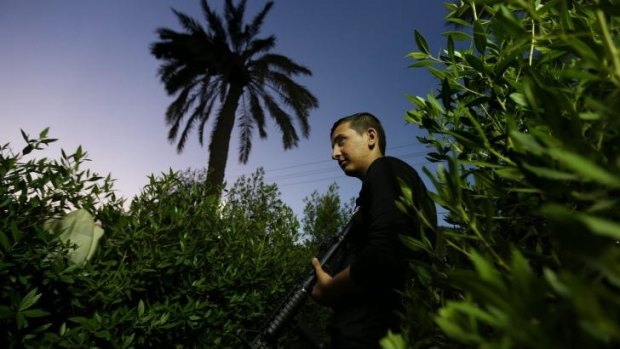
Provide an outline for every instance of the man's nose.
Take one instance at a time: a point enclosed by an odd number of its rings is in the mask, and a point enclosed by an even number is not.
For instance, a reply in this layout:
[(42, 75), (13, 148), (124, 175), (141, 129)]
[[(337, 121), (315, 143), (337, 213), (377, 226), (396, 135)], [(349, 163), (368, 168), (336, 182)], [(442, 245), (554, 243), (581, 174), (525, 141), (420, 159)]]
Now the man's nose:
[(340, 157), (340, 152), (337, 146), (334, 146), (332, 150), (332, 159), (334, 160), (338, 160), (339, 155)]

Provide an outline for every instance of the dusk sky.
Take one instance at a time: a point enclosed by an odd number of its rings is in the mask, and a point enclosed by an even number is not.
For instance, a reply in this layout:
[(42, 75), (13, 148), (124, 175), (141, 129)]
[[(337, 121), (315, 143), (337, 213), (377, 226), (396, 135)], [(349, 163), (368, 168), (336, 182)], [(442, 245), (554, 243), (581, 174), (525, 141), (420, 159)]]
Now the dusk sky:
[[(160, 63), (150, 54), (149, 47), (157, 38), (155, 31), (160, 27), (182, 30), (170, 8), (176, 9), (204, 22), (198, 0), (118, 0), (96, 1), (72, 0), (0, 0), (0, 144), (10, 143), (15, 152), (24, 148), (20, 128), (33, 137), (48, 126), (50, 137), (60, 139), (46, 152), (35, 155), (59, 159), (61, 148), (72, 153), (80, 144), (90, 156), (89, 168), (102, 175), (112, 174), (118, 194), (129, 201), (148, 181), (147, 176), (173, 170), (198, 169), (206, 166), (208, 157), (207, 138), (204, 147), (199, 146), (197, 133), (190, 134), (183, 153), (177, 153), (175, 145), (168, 142), (164, 113), (174, 98), (166, 94), (157, 74)], [(283, 151), (280, 132), (268, 123), (268, 139), (262, 140), (255, 136), (249, 162), (245, 165), (238, 164), (237, 133), (232, 136), (226, 178), (229, 184), (242, 175), (249, 175), (259, 167), (264, 167), (266, 183), (277, 183), (283, 199), (302, 219), (303, 199), (314, 191), (325, 192), (330, 183), (336, 182), (345, 201), (357, 194), (361, 184), (357, 179), (345, 176), (330, 157), (329, 131), (333, 122), (343, 116), (362, 111), (372, 112), (383, 121), (388, 140), (387, 154), (402, 158), (421, 172), (422, 166), (431, 166), (424, 158), (425, 148), (417, 144), (416, 135), (425, 134), (402, 118), (411, 107), (406, 95), (424, 95), (438, 88), (438, 83), (424, 69), (407, 67), (413, 61), (405, 56), (415, 50), (414, 29), (427, 37), (432, 52), (438, 52), (446, 45), (442, 33), (448, 30), (444, 21), (446, 11), (441, 0), (276, 0), (259, 36), (276, 35), (277, 43), (274, 52), (283, 54), (312, 70), (313, 76), (298, 80), (319, 99), (320, 107), (312, 111), (310, 117), (311, 135), (292, 150)], [(266, 2), (262, 0), (248, 0), (247, 18), (251, 19)], [(221, 9), (224, 0), (208, 0), (213, 8)]]

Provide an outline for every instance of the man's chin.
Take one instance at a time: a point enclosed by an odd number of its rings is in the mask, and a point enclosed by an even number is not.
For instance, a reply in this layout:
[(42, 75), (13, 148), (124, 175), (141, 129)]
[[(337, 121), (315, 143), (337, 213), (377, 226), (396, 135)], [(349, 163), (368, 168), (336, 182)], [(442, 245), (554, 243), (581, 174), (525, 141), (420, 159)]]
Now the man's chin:
[(342, 169), (346, 176), (354, 177), (359, 178), (359, 174), (355, 171), (352, 169), (347, 169), (346, 167)]

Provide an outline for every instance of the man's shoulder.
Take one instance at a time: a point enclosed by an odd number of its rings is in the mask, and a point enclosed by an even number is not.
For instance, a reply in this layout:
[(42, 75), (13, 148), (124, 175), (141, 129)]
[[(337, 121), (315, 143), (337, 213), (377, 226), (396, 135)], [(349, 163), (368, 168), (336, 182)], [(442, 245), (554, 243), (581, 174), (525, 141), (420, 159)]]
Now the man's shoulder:
[(375, 160), (370, 167), (366, 175), (364, 182), (364, 187), (372, 187), (378, 190), (383, 190), (400, 193), (401, 184), (403, 183), (409, 186), (413, 186), (417, 187), (421, 184), (421, 179), (416, 170), (401, 159), (385, 156)]
[(383, 156), (383, 157), (376, 159), (371, 165), (368, 171), (368, 176), (378, 175), (382, 175), (389, 174), (398, 176), (409, 172), (418, 175), (414, 168), (404, 161), (400, 159), (394, 157), (388, 156)]

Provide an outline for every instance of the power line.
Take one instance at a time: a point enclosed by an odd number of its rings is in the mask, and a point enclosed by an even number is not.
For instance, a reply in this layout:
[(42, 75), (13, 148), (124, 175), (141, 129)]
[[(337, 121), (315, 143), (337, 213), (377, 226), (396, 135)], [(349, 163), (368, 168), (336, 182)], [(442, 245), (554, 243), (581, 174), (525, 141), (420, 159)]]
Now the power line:
[(292, 183), (278, 183), (278, 187), (283, 187), (295, 185), (300, 185), (313, 183), (317, 182), (328, 181), (328, 180), (337, 181), (345, 178), (341, 176), (332, 176), (330, 177), (322, 178), (318, 179), (305, 181)]
[(264, 180), (271, 180), (276, 181), (311, 176), (319, 174), (323, 174), (327, 172), (339, 172), (338, 166), (331, 166), (328, 168), (321, 168), (312, 170), (308, 170), (303, 172), (299, 172), (287, 174), (276, 176), (266, 176)]
[[(329, 159), (319, 160), (308, 162), (277, 168), (269, 169), (265, 169), (265, 172), (274, 172), (286, 170), (294, 168), (303, 167), (317, 164), (326, 163), (324, 164), (331, 163), (335, 160)], [(422, 146), (426, 146), (419, 143), (410, 143), (392, 147), (388, 147), (388, 150), (392, 150), (399, 149), (407, 147)], [(237, 176), (238, 178), (244, 174)]]
[[(281, 180), (291, 179), (295, 179), (300, 177), (304, 177), (307, 175), (296, 175), (298, 176), (293, 176), (289, 178), (285, 178), (269, 179), (277, 183), (279, 187), (283, 187), (293, 185), (301, 185), (308, 184), (325, 181), (330, 180), (340, 180), (346, 178), (341, 175), (337, 176), (333, 176), (317, 179), (313, 179), (304, 181), (300, 181), (291, 183), (280, 183)], [(424, 162), (415, 163), (411, 164), (412, 166), (416, 166), (424, 164)], [(337, 169), (329, 172), (341, 172)], [(308, 174), (308, 175), (313, 175), (317, 173)], [(265, 178), (266, 180), (270, 178)], [(322, 173), (324, 172), (319, 172)]]
[[(321, 169), (313, 171), (328, 171), (332, 169), (338, 167), (333, 166), (334, 160), (319, 160), (321, 161), (316, 161), (304, 164), (297, 165), (293, 165), (278, 169), (272, 170), (265, 170), (265, 172), (274, 172), (278, 170), (297, 168), (307, 166), (305, 165), (324, 163), (329, 163), (333, 164), (328, 168)], [(395, 157), (404, 158), (409, 158), (420, 155), (426, 154), (426, 151), (418, 151), (418, 152), (399, 154), (394, 155)], [(307, 172), (297, 172), (301, 175)], [(294, 175), (295, 173), (289, 174)]]
[[(341, 174), (341, 170), (338, 167), (334, 166), (328, 169), (319, 169), (302, 172), (298, 172), (280, 176), (270, 176), (265, 177), (265, 181), (270, 181), (279, 182), (284, 180), (295, 179), (322, 174), (332, 173), (337, 174)], [(311, 180), (299, 182), (296, 182), (296, 184), (303, 184), (312, 183), (320, 180)], [(411, 164), (412, 166), (416, 166), (424, 164), (424, 162), (419, 162)]]
[[(309, 184), (331, 180), (338, 180), (344, 178), (336, 174), (340, 174), (340, 169), (334, 165), (332, 159), (319, 160), (301, 163), (283, 167), (271, 169), (264, 169), (265, 173), (270, 175), (265, 176), (265, 180), (271, 182), (277, 182), (280, 187)], [(427, 150), (423, 150), (401, 154), (394, 154), (388, 153), (389, 156), (394, 156), (404, 160), (413, 158), (427, 154)], [(288, 183), (281, 183), (281, 181), (300, 179), (310, 176), (315, 176), (321, 174), (334, 174), (327, 177), (317, 179), (315, 178)], [(412, 143), (410, 144), (405, 144), (389, 148), (391, 150), (417, 146), (426, 146), (418, 143)], [(328, 164), (329, 162), (330, 166), (317, 168), (306, 170), (301, 170), (302, 168), (313, 165)], [(234, 181), (243, 176), (247, 176), (250, 174), (242, 174), (235, 176), (228, 177), (230, 181)], [(426, 161), (419, 161), (409, 164), (415, 167), (426, 163)], [(274, 174), (274, 172), (284, 171), (293, 169), (298, 170), (288, 173)]]

